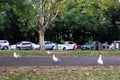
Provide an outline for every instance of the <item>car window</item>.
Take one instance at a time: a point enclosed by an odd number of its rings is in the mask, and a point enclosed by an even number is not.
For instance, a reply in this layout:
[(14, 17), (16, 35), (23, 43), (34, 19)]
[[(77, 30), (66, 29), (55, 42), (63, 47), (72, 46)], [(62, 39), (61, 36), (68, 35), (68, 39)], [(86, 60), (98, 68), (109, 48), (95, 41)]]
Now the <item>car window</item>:
[(5, 43), (2, 41), (0, 41), (0, 43)]
[(73, 44), (73, 42), (68, 42), (68, 44)]
[(85, 45), (91, 45), (95, 43), (93, 42), (89, 42), (85, 43)]
[(45, 42), (45, 44), (52, 44), (52, 42)]
[(20, 42), (17, 43), (18, 45), (22, 43)]
[(6, 39), (5, 41), (4, 39), (4, 43), (7, 43)]
[(7, 41), (5, 40), (0, 40), (0, 43), (7, 43)]
[(45, 42), (45, 44), (49, 44), (49, 42)]
[(59, 42), (59, 44), (65, 44), (65, 42)]
[(84, 44), (86, 45), (90, 45), (92, 43), (88, 42), (86, 43)]
[(24, 43), (21, 45), (31, 45), (31, 43)]

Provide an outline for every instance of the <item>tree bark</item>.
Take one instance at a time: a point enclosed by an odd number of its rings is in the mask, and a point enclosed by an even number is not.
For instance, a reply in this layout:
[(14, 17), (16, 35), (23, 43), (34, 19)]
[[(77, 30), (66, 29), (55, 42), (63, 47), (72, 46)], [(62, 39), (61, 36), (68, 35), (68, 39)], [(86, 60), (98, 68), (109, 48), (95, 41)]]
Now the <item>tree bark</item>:
[(44, 45), (45, 45), (44, 42), (44, 32), (45, 31), (41, 30), (39, 32), (39, 38), (40, 50), (45, 50)]

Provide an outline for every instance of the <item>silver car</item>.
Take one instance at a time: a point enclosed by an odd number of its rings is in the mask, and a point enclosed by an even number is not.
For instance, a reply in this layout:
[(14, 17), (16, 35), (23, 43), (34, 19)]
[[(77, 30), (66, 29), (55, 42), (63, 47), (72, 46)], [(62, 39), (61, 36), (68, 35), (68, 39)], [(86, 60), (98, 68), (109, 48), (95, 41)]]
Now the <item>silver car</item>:
[(11, 49), (26, 50), (33, 50), (35, 45), (37, 45), (29, 41), (21, 41), (19, 42), (17, 44), (13, 45), (11, 45)]
[(0, 48), (1, 50), (5, 50), (9, 49), (9, 42), (6, 40), (0, 40)]
[(54, 50), (58, 48), (58, 44), (50, 41), (45, 41), (45, 49), (48, 50)]

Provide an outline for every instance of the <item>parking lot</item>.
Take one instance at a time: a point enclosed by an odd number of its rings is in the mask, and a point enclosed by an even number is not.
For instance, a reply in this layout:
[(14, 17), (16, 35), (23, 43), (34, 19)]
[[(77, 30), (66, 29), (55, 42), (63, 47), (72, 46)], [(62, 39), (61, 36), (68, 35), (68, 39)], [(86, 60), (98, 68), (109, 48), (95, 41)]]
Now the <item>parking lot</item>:
[[(74, 43), (76, 42), (70, 41), (65, 41), (61, 43), (57, 43), (50, 41), (45, 41), (44, 44), (46, 50), (77, 50), (75, 49), (80, 50), (119, 50), (120, 48), (120, 41), (114, 41), (110, 44), (106, 43), (108, 42), (102, 43), (98, 41), (92, 41), (86, 42), (86, 43), (82, 45), (80, 44), (81, 45)], [(0, 49), (3, 50), (38, 50), (40, 49), (40, 45), (39, 43), (35, 43), (28, 41), (21, 41), (15, 44), (10, 44), (9, 41), (5, 40), (0, 40)]]

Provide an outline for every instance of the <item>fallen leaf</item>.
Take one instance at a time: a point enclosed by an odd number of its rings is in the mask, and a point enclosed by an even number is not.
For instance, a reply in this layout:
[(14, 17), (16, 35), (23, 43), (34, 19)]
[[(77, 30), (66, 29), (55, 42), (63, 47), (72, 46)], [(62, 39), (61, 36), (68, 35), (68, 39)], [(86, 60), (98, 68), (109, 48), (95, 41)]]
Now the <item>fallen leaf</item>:
[(76, 68), (73, 68), (70, 70), (75, 71), (76, 71)]
[(91, 74), (89, 72), (85, 72), (84, 74), (85, 76), (89, 76)]

